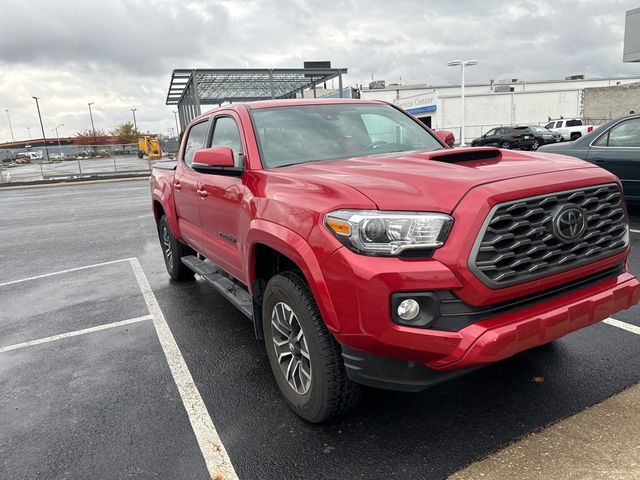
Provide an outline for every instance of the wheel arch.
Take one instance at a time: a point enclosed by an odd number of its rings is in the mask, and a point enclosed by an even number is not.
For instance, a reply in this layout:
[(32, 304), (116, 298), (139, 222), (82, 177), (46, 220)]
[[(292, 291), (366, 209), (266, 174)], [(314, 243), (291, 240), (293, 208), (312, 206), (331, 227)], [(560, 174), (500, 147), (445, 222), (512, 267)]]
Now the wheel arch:
[(281, 225), (261, 220), (254, 220), (248, 233), (247, 240), (247, 253), (246, 264), (248, 269), (250, 288), (254, 302), (254, 326), (257, 336), (261, 339), (261, 316), (262, 296), (268, 280), (273, 276), (284, 271), (296, 271), (305, 279), (315, 299), (323, 319), (329, 330), (334, 333), (340, 332), (340, 326), (318, 261), (313, 250), (303, 237)]

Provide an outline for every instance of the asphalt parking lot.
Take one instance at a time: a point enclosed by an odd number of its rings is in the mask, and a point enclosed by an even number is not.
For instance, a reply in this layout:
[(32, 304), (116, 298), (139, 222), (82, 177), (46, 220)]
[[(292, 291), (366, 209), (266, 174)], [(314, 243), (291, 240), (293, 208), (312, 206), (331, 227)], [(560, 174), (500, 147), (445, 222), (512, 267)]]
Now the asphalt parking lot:
[[(356, 412), (326, 425), (308, 425), (286, 407), (272, 377), (264, 349), (254, 338), (252, 327), (243, 315), (199, 279), (185, 284), (168, 281), (151, 212), (147, 180), (10, 190), (0, 190), (0, 265), (0, 460), (0, 479), (127, 478), (210, 478), (211, 465), (229, 457), (239, 478), (414, 479), (441, 478), (529, 433), (578, 412), (640, 381), (640, 336), (602, 322), (572, 334), (548, 346), (525, 353), (415, 395), (369, 390)], [(632, 273), (640, 274), (640, 208), (632, 210)], [(615, 315), (618, 319), (640, 327), (640, 306)], [(202, 438), (211, 440), (210, 449), (202, 449)], [(597, 442), (599, 432), (583, 432)], [(542, 384), (531, 380), (543, 376)]]

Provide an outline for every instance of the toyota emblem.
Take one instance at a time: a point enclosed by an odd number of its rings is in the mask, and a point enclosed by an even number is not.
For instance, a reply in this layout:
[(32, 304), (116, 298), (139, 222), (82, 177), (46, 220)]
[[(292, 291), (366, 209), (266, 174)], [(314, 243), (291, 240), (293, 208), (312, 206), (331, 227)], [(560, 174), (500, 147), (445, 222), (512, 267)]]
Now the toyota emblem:
[(587, 218), (584, 210), (576, 206), (567, 206), (559, 211), (555, 216), (553, 222), (555, 236), (563, 242), (568, 243), (576, 242), (582, 238), (587, 228)]

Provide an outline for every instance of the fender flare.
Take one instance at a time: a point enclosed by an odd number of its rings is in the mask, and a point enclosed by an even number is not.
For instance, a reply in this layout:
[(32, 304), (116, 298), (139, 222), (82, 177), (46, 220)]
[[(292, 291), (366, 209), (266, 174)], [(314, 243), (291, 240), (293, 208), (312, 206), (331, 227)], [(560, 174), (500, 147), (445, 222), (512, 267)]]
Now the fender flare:
[(171, 230), (175, 237), (181, 240), (182, 236), (177, 221), (177, 214), (175, 208), (175, 204), (173, 200), (173, 193), (169, 185), (162, 185), (162, 188), (158, 188), (157, 182), (152, 191), (152, 204), (154, 216), (157, 223), (160, 219), (157, 217), (154, 203), (159, 203), (164, 211)]
[(325, 323), (331, 332), (336, 333), (340, 332), (340, 324), (334, 309), (328, 289), (317, 258), (313, 250), (304, 238), (293, 231), (276, 223), (259, 219), (253, 219), (247, 234), (245, 265), (249, 266), (249, 284), (251, 285), (256, 278), (256, 271), (255, 252), (257, 244), (262, 244), (286, 256), (300, 268), (310, 288)]

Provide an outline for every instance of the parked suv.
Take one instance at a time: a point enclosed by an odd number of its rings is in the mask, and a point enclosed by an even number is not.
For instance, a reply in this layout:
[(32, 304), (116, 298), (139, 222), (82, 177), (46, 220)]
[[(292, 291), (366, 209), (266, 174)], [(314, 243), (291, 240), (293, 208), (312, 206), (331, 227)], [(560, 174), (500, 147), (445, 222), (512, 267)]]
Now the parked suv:
[(532, 132), (525, 126), (519, 127), (498, 127), (490, 130), (486, 133), (472, 141), (472, 146), (496, 146), (505, 149), (519, 148), (524, 149), (531, 148), (535, 142), (535, 138)]
[(543, 344), (604, 319), (640, 301), (640, 282), (628, 272), (629, 230), (620, 183), (611, 173), (576, 158), (487, 148), (449, 148), (425, 125), (389, 103), (376, 101), (300, 99), (224, 105), (193, 120), (185, 131), (177, 162), (155, 162), (150, 180), (152, 204), (167, 272), (175, 280), (192, 279), (196, 273), (251, 319), (257, 339), (264, 341), (271, 369), (284, 398), (297, 414), (312, 422), (324, 421), (354, 406), (361, 393), (360, 385), (415, 392), (450, 378)]

